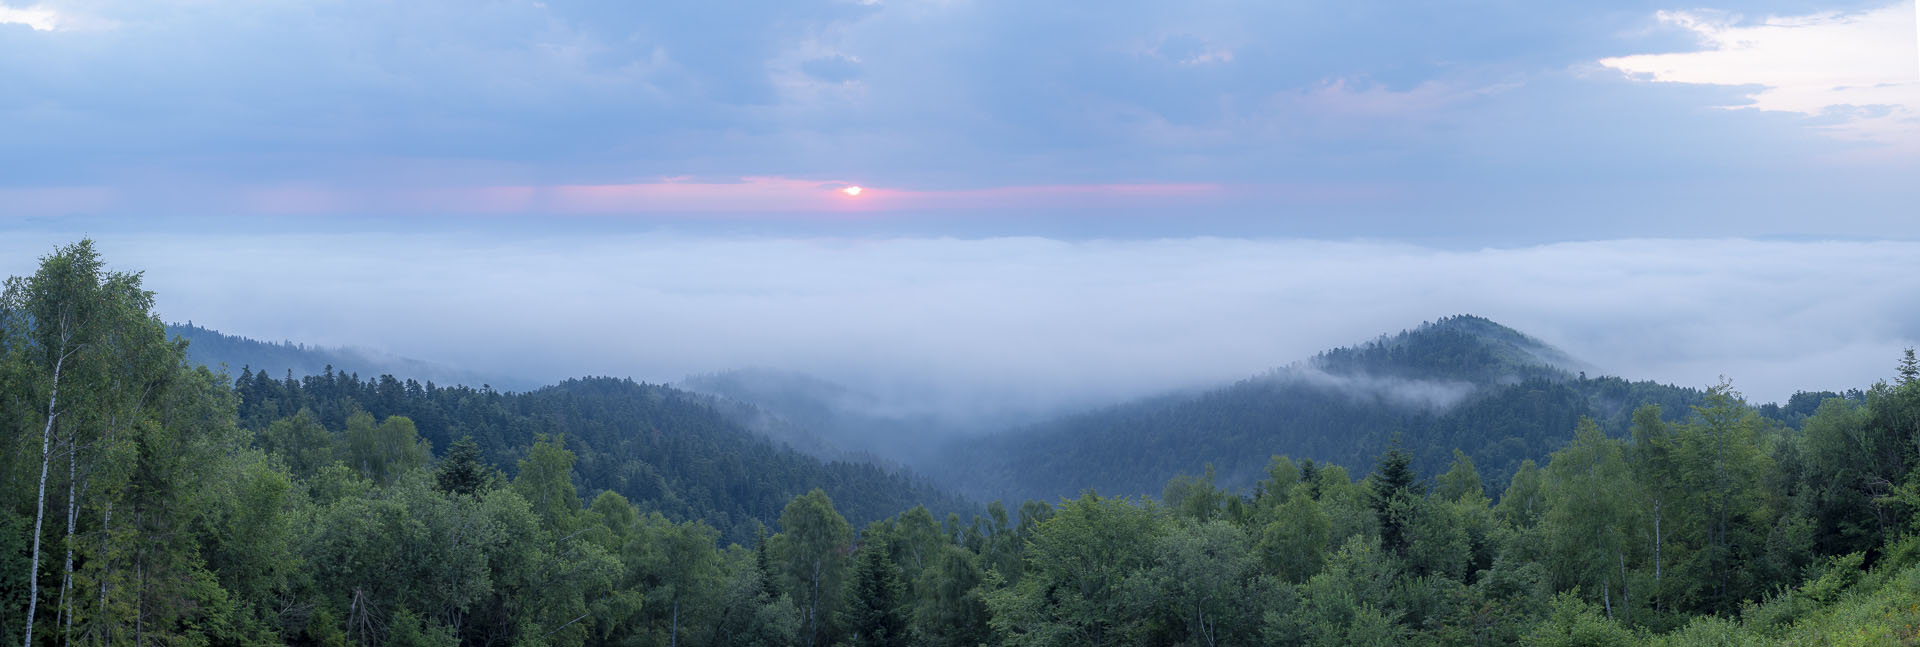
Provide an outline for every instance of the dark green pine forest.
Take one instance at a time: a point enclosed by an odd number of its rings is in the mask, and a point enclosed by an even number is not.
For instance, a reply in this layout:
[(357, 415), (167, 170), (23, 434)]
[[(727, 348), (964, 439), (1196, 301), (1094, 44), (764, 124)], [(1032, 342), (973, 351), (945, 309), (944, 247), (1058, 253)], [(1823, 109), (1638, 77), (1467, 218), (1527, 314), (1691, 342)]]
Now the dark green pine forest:
[[(842, 512), (861, 522), (887, 517), (902, 509), (923, 504), (941, 514), (973, 511), (969, 503), (908, 475), (859, 462), (823, 462), (754, 435), (732, 422), (710, 399), (668, 387), (610, 378), (575, 379), (521, 394), (425, 384), (384, 375), (370, 380), (329, 372), (293, 380), (243, 370), (233, 384), (242, 428), (263, 430), (267, 449), (281, 449), (282, 438), (376, 425), (374, 421), (406, 420), (416, 440), (443, 449), (464, 438), (473, 440), (487, 463), (509, 470), (543, 441), (574, 454), (571, 481), (586, 498), (611, 490), (651, 511), (676, 519), (698, 519), (719, 530), (725, 542), (747, 543), (776, 518), (789, 498), (818, 487), (841, 503)], [(330, 460), (330, 454), (302, 460), (315, 469)]]
[(1366, 466), (1397, 442), (1413, 456), (1416, 471), (1433, 475), (1448, 468), (1456, 450), (1464, 452), (1492, 482), (1504, 483), (1528, 460), (1539, 460), (1565, 443), (1579, 419), (1590, 418), (1612, 437), (1624, 437), (1635, 408), (1654, 403), (1669, 421), (1683, 418), (1705, 395), (1699, 390), (1567, 371), (1573, 361), (1551, 347), (1484, 318), (1458, 315), (1354, 347), (1331, 350), (1302, 363), (1197, 394), (1162, 396), (1042, 423), (1020, 431), (957, 443), (927, 470), (966, 484), (964, 491), (973, 496), (1050, 499), (1087, 489), (1125, 495), (1155, 494), (1173, 476), (1211, 464), (1221, 485), (1244, 490), (1263, 477), (1269, 456), (1276, 451), (1335, 465)]
[(296, 343), (289, 341), (267, 342), (226, 334), (188, 322), (183, 324), (167, 324), (168, 337), (181, 337), (190, 342), (185, 354), (188, 361), (234, 372), (244, 368), (280, 377), (318, 375), (331, 371), (365, 375), (389, 374), (446, 384), (486, 385), (503, 389), (525, 390), (538, 384), (511, 376), (487, 375), (425, 361), (354, 348), (334, 348)]
[(336, 371), (209, 370), (160, 322), (139, 274), (112, 271), (84, 240), (43, 258), (35, 274), (8, 279), (0, 304), (0, 640), (32, 647), (87, 645), (671, 645), (1914, 645), (1920, 636), (1920, 368), (1912, 353), (1888, 359), (1888, 380), (1852, 392), (1799, 394), (1784, 404), (1750, 405), (1727, 383), (1694, 389), (1584, 375), (1573, 359), (1480, 317), (1451, 317), (1211, 391), (1133, 402), (954, 445), (949, 469), (920, 465), (924, 477), (858, 462), (818, 461), (740, 425), (742, 406), (660, 385), (591, 377), (519, 393)]

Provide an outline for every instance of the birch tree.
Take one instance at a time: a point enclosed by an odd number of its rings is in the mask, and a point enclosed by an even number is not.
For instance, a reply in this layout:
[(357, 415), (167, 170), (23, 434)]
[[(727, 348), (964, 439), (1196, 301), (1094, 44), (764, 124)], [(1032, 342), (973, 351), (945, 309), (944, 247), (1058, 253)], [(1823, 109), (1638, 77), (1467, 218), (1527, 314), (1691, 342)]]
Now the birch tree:
[(1628, 456), (1637, 494), (1647, 521), (1654, 576), (1652, 606), (1658, 611), (1664, 597), (1666, 549), (1672, 502), (1681, 497), (1673, 454), (1674, 439), (1668, 426), (1661, 418), (1659, 405), (1646, 405), (1633, 412), (1631, 430), (1633, 441)]
[(1552, 559), (1549, 567), (1564, 584), (1587, 586), (1590, 593), (1597, 589), (1609, 617), (1615, 617), (1614, 594), (1620, 595), (1622, 614), (1631, 602), (1626, 586), (1625, 557), (1632, 528), (1631, 477), (1619, 442), (1605, 436), (1590, 419), (1581, 419), (1572, 445), (1554, 454), (1546, 470), (1545, 489), (1548, 510), (1543, 522)]
[[(99, 449), (97, 444), (136, 419), (157, 378), (176, 357), (165, 342), (163, 328), (151, 314), (152, 294), (140, 288), (140, 274), (108, 272), (88, 239), (43, 256), (38, 272), (29, 277), (10, 277), (0, 298), (0, 331), (8, 340), (1, 347), (29, 390), (40, 438), (27, 583), (28, 591), (23, 644), (31, 646), (40, 602), (39, 572), (45, 537), (48, 490), (63, 484), (66, 490), (63, 566), (61, 572), (58, 617), (63, 628), (70, 629), (73, 621), (74, 540), (92, 461), (82, 461)], [(65, 458), (65, 481), (50, 484), (54, 463)]]
[(88, 240), (43, 257), (39, 271), (27, 278), (10, 277), (0, 300), (11, 332), (24, 336), (19, 345), (9, 344), (11, 352), (22, 353), (27, 370), (45, 386), (45, 404), (41, 419), (39, 465), (27, 577), (28, 592), (23, 645), (31, 647), (40, 594), (38, 576), (43, 539), (48, 478), (53, 460), (55, 429), (63, 412), (60, 400), (63, 373), (89, 340), (90, 324), (98, 309), (91, 298), (97, 289), (101, 265)]
[(851, 527), (837, 511), (824, 491), (816, 489), (791, 500), (779, 517), (781, 533), (773, 538), (771, 548), (775, 555), (785, 587), (799, 604), (803, 614), (803, 632), (809, 647), (826, 642), (821, 639), (821, 625), (836, 609), (852, 533)]

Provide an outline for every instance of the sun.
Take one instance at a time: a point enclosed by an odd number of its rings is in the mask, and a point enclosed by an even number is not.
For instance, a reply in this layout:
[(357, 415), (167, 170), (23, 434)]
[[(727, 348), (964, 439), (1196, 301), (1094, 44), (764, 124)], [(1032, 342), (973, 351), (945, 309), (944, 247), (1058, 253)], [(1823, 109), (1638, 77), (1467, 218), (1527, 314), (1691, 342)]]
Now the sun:
[(850, 186), (840, 189), (841, 192), (850, 197), (857, 197), (864, 191), (863, 187), (855, 185), (856, 186)]

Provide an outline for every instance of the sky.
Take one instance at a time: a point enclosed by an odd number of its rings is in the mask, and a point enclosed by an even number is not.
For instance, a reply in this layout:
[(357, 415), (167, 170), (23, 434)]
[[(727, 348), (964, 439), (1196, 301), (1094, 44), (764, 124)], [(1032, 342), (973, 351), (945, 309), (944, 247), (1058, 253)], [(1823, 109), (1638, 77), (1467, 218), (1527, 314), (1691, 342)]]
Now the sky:
[(801, 370), (878, 389), (914, 387), (959, 407), (1085, 402), (1237, 377), (1453, 313), (1488, 315), (1626, 376), (1704, 386), (1724, 375), (1757, 399), (1879, 380), (1920, 333), (1914, 276), (1920, 230), (1920, 24), (1912, 2), (1637, 0), (1603, 3), (1342, 1), (1028, 3), (961, 0), (610, 2), (443, 0), (0, 0), (0, 274), (23, 274), (54, 244), (92, 235), (115, 266), (145, 269), (163, 315), (253, 337), (363, 346), (485, 370), (559, 377), (595, 372), (658, 379), (749, 365)]

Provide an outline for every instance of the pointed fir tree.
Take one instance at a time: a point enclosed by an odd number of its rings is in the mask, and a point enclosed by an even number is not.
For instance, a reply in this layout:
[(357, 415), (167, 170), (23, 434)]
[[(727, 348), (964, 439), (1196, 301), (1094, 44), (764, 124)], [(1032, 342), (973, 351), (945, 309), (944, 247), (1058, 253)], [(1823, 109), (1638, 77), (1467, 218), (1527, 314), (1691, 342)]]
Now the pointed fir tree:
[(761, 593), (764, 599), (771, 600), (777, 598), (779, 594), (774, 582), (773, 573), (769, 564), (768, 536), (765, 527), (756, 524), (756, 536), (753, 550), (755, 567), (761, 575)]
[(1424, 495), (1424, 488), (1419, 484), (1411, 467), (1412, 455), (1396, 444), (1380, 459), (1372, 480), (1369, 495), (1370, 502), (1379, 520), (1382, 545), (1396, 554), (1404, 556), (1409, 544), (1408, 528), (1411, 524), (1410, 517), (1417, 499)]
[(491, 489), (495, 479), (495, 470), (484, 462), (479, 448), (470, 436), (465, 436), (451, 444), (436, 471), (436, 489), (446, 493), (471, 495)]
[(848, 644), (857, 647), (887, 647), (908, 645), (906, 618), (901, 609), (905, 596), (905, 589), (897, 569), (888, 558), (884, 544), (875, 537), (868, 537), (869, 541), (860, 550), (847, 612), (845, 616), (846, 625), (851, 635)]

